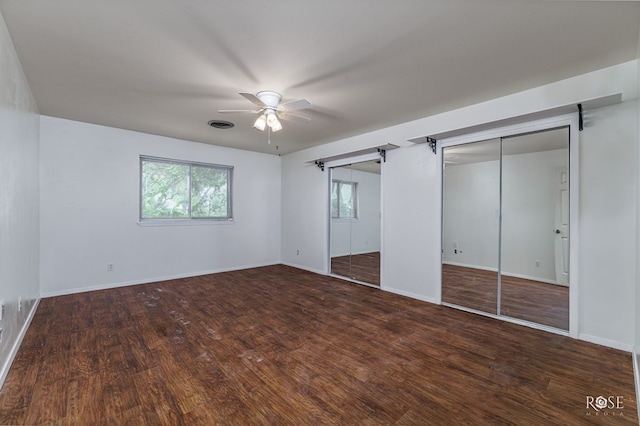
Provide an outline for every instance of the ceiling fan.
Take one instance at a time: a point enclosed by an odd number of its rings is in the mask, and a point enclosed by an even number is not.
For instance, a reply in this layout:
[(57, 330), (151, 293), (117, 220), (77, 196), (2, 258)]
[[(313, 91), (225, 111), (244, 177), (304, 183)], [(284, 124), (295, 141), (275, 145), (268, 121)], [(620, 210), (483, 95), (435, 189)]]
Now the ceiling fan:
[(256, 129), (262, 131), (267, 127), (271, 131), (275, 132), (282, 129), (279, 119), (305, 124), (310, 123), (310, 118), (296, 114), (292, 114), (291, 111), (295, 111), (311, 107), (311, 103), (305, 99), (301, 99), (284, 103), (280, 103), (282, 97), (279, 93), (271, 91), (260, 91), (256, 95), (248, 93), (238, 93), (242, 96), (260, 108), (253, 110), (219, 110), (218, 113), (246, 113), (261, 114), (252, 126)]

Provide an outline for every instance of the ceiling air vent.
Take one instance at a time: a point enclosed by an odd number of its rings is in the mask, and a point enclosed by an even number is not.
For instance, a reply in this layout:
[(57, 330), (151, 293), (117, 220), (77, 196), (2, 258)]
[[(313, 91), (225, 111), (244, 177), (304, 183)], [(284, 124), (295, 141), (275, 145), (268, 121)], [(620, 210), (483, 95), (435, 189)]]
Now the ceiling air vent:
[(230, 122), (226, 121), (218, 120), (212, 120), (208, 122), (209, 126), (219, 129), (229, 129), (234, 127), (234, 124)]

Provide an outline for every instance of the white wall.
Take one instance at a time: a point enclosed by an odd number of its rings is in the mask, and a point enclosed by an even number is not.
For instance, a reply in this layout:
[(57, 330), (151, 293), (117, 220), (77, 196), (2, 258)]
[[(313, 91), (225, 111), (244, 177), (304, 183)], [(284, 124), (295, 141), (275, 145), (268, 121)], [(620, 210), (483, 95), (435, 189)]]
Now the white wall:
[[(636, 286), (635, 309), (635, 335), (634, 366), (638, 417), (640, 418), (640, 64), (636, 72), (637, 81), (636, 84), (636, 89), (638, 97), (636, 101), (636, 124), (638, 128), (637, 132), (636, 143), (637, 148), (636, 169), (637, 203), (636, 201)], [(638, 47), (637, 58), (640, 59), (640, 40), (639, 38)]]
[(329, 228), (328, 221), (327, 206), (329, 194), (326, 173), (322, 171), (315, 165), (302, 161), (295, 153), (282, 157), (282, 263), (320, 273), (327, 273), (327, 259), (328, 247), (326, 243)]
[(635, 307), (634, 298), (636, 247), (636, 223), (637, 171), (635, 161), (637, 154), (636, 101), (628, 102), (590, 112), (586, 119), (585, 129), (580, 135), (580, 275), (580, 328), (584, 339), (605, 343), (609, 341), (624, 343), (625, 348), (630, 350), (633, 344)]
[[(4, 300), (5, 310), (0, 325), (2, 336), (0, 344), (0, 388), (4, 380), (39, 296), (39, 235), (38, 158), (39, 120), (38, 109), (7, 30), (4, 20), (0, 14), (0, 300)], [(17, 305), (20, 298), (22, 303), (20, 312)]]
[(586, 113), (586, 130), (581, 134), (580, 185), (581, 194), (580, 293), (580, 338), (630, 350), (634, 339), (634, 310), (636, 214), (636, 154), (637, 132), (635, 104), (636, 90), (637, 63), (634, 61), (479, 104), (300, 151), (283, 157), (283, 223), (282, 258), (284, 262), (317, 271), (326, 271), (327, 237), (327, 220), (322, 208), (326, 202), (327, 193), (324, 172), (306, 162), (391, 143), (402, 147), (388, 152), (383, 175), (383, 209), (382, 288), (428, 301), (438, 301), (440, 297), (440, 261), (441, 257), (439, 191), (435, 183), (441, 170), (434, 155), (427, 145), (414, 145), (405, 141), (424, 135), (435, 135), (454, 130), (536, 113), (622, 92), (624, 104)]
[[(443, 262), (484, 269), (497, 270), (499, 262), (500, 210), (500, 162), (496, 160), (465, 164), (445, 164), (443, 184)], [(499, 147), (499, 139), (493, 142)]]
[(331, 219), (331, 237), (330, 248), (332, 257), (342, 256), (349, 254), (360, 254), (380, 251), (381, 222), (380, 218), (381, 184), (381, 176), (378, 174), (354, 170), (345, 167), (333, 168), (333, 175), (332, 179), (337, 180), (349, 181), (357, 183), (358, 213), (357, 219)]
[(383, 177), (383, 225), (382, 272), (381, 288), (385, 290), (431, 302), (437, 302), (440, 290), (437, 279), (440, 274), (440, 237), (441, 213), (438, 203), (439, 188), (435, 183), (442, 169), (435, 160), (435, 156), (426, 145), (412, 145), (388, 152)]
[[(41, 122), (41, 284), (43, 295), (47, 296), (100, 288), (270, 264), (280, 263), (281, 206), (280, 157), (186, 141), (43, 116)], [(228, 165), (234, 166), (233, 187), (234, 223), (175, 226), (142, 226), (138, 225), (139, 207), (139, 155), (145, 155)], [(106, 263), (114, 264), (114, 271), (108, 273)]]
[[(569, 149), (564, 149), (516, 155), (507, 155), (503, 157), (502, 214), (502, 273), (556, 283), (556, 255), (555, 251), (556, 237), (553, 231), (556, 227), (556, 194), (556, 190), (556, 174), (563, 166), (568, 172), (569, 156)], [(509, 143), (508, 139), (503, 143)]]

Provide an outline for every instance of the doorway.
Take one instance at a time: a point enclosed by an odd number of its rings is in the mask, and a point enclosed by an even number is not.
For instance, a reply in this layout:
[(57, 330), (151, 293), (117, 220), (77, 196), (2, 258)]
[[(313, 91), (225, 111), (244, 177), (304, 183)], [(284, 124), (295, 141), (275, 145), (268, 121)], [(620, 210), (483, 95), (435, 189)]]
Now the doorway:
[(329, 270), (332, 275), (375, 287), (380, 287), (381, 237), (381, 159), (375, 159), (330, 168), (330, 195)]
[(569, 231), (570, 209), (569, 153), (570, 126), (509, 135), (442, 148), (443, 171), (442, 286), (442, 303), (450, 306), (539, 325), (568, 332), (570, 320)]

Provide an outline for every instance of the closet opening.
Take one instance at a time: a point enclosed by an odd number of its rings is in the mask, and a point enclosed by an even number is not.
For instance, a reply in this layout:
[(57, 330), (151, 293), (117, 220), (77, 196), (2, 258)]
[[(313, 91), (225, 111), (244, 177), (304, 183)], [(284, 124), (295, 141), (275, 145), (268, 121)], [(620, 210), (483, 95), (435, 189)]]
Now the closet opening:
[(443, 140), (439, 154), (442, 164), (442, 247), (441, 303), (448, 306), (577, 337), (577, 253), (572, 248), (577, 237), (577, 157), (577, 129), (573, 125), (574, 117), (558, 119)]

